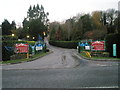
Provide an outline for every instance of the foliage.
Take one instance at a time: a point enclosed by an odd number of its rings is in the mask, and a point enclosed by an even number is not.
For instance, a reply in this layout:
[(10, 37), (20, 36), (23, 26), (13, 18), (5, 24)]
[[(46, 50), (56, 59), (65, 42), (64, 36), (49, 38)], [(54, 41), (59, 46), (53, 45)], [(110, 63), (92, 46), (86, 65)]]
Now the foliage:
[(117, 57), (119, 57), (120, 59), (120, 41), (119, 43), (120, 39), (120, 34), (110, 34), (108, 35), (107, 35), (105, 39), (106, 41), (106, 49), (110, 54), (110, 56), (113, 56), (113, 44), (117, 44)]
[(3, 35), (2, 38), (3, 41), (7, 41), (14, 40), (18, 40), (18, 37), (16, 36), (13, 37), (12, 35)]
[(23, 22), (23, 26), (24, 36), (23, 37), (27, 36), (28, 35), (29, 35), (31, 40), (34, 36), (37, 41), (37, 38), (38, 34), (43, 37), (44, 37), (43, 32), (46, 32), (47, 34), (48, 21), (50, 20), (46, 17), (50, 14), (48, 13), (49, 12), (45, 13), (44, 8), (41, 4), (41, 8), (37, 3), (37, 6), (34, 5), (33, 8), (31, 5), (29, 8), (27, 13), (27, 17), (25, 18), (24, 18)]
[(52, 45), (64, 48), (68, 48), (71, 49), (72, 48), (76, 49), (77, 47), (77, 45), (78, 41), (55, 41), (51, 40), (48, 42)]
[(4, 48), (4, 43), (2, 46), (2, 59), (3, 61), (10, 60), (10, 56), (14, 54), (14, 51), (11, 49), (10, 51), (6, 50), (5, 46)]
[(7, 19), (5, 19), (2, 23), (2, 35), (10, 35), (11, 33), (11, 25)]
[(107, 34), (112, 33), (119, 33), (119, 32), (118, 28), (120, 25), (117, 25), (120, 23), (117, 23), (118, 21), (117, 11), (113, 9), (109, 9), (105, 11), (95, 11), (91, 13), (93, 14), (80, 14), (71, 18), (66, 20), (66, 21), (61, 23), (57, 22), (50, 23), (50, 40), (56, 40), (71, 41), (85, 39), (103, 40)]
[(11, 35), (12, 33), (16, 34), (14, 32), (16, 29), (16, 25), (15, 21), (12, 21), (11, 25), (10, 23), (7, 19), (3, 19), (5, 20), (3, 21), (1, 26), (2, 28), (2, 35)]
[[(24, 41), (10, 40), (3, 40), (2, 43), (2, 59), (3, 61), (8, 60), (10, 60), (10, 55), (11, 57), (14, 53), (14, 48), (16, 43), (28, 43), (30, 45), (34, 45), (35, 43), (35, 41)], [(9, 50), (8, 50), (4, 47), (9, 47), (11, 49)]]
[(23, 59), (11, 60), (3, 61), (2, 64), (12, 64), (16, 63), (25, 62), (36, 60), (36, 59), (46, 55), (49, 53), (42, 52), (37, 54), (36, 54), (32, 56), (32, 57), (28, 59), (26, 58), (27, 59)]

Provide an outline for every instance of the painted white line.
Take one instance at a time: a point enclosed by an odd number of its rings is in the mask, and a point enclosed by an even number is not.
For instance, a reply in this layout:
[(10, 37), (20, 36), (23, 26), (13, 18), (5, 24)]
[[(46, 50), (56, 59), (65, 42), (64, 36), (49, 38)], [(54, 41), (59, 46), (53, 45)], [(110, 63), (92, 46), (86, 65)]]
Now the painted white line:
[(101, 87), (77, 87), (80, 88), (91, 88), (89, 89), (94, 88), (120, 88), (117, 86), (105, 86)]

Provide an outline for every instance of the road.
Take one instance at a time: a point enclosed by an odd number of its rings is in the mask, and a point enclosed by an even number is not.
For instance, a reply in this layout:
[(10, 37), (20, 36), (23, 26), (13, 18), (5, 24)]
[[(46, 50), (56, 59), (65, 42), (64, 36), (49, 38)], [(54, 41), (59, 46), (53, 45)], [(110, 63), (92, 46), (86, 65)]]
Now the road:
[(76, 50), (72, 49), (65, 49), (51, 46), (47, 46), (52, 50), (53, 50), (53, 53), (46, 56), (38, 59), (34, 61), (30, 62), (23, 63), (19, 64), (8, 65), (4, 65), (2, 68), (3, 72), (2, 77), (3, 83), (2, 87), (5, 88), (118, 88), (118, 62), (113, 62), (107, 61), (109, 62), (103, 61), (91, 61), (83, 59), (77, 55), (77, 54)]

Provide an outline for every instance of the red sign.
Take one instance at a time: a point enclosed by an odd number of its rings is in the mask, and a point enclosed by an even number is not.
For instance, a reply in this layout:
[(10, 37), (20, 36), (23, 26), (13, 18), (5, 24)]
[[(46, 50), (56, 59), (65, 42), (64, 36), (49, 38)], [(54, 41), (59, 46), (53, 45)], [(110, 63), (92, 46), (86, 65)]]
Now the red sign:
[(92, 50), (101, 50), (99, 51), (105, 50), (105, 46), (104, 48), (105, 44), (105, 41), (94, 41), (96, 42), (92, 42), (91, 47), (92, 45)]
[(29, 49), (29, 45), (27, 44), (15, 44), (16, 52), (17, 53), (28, 53)]

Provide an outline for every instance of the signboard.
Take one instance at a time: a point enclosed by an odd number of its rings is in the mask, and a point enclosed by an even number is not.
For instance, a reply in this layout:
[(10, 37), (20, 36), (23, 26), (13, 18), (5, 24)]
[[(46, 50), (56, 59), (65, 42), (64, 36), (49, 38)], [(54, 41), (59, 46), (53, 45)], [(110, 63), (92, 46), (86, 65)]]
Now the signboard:
[(40, 50), (44, 49), (43, 48), (42, 44), (38, 44), (36, 47), (36, 51)]
[(91, 43), (92, 49), (93, 50), (97, 50), (101, 51), (105, 50), (105, 41), (95, 41)]
[(85, 50), (90, 50), (90, 46), (85, 46)]
[(89, 44), (87, 42), (85, 43), (82, 42), (81, 44), (79, 41), (78, 45), (81, 46), (89, 46)]
[(116, 56), (116, 44), (113, 44), (113, 56)]
[(16, 53), (28, 53), (29, 51), (29, 44), (16, 44), (15, 43)]

